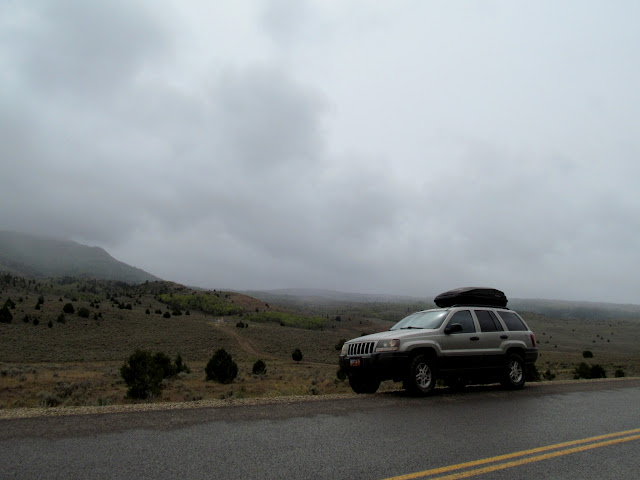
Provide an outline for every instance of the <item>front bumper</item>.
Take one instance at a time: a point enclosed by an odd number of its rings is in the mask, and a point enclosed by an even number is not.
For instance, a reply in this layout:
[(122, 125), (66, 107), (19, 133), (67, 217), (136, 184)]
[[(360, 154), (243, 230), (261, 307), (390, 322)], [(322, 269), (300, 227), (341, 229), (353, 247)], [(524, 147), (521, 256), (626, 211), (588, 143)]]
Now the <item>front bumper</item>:
[(408, 352), (383, 352), (368, 355), (356, 356), (339, 355), (339, 364), (342, 370), (350, 376), (373, 376), (381, 380), (386, 380), (391, 379), (400, 380), (408, 367)]

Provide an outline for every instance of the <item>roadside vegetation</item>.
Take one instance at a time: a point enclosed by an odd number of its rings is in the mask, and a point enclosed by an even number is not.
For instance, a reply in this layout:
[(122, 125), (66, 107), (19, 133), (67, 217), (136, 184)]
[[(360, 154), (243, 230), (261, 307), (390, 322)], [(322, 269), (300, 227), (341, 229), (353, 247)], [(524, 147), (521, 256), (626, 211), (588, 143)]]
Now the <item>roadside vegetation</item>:
[[(29, 406), (102, 405), (146, 401), (196, 401), (201, 399), (291, 395), (308, 395), (352, 392), (337, 365), (337, 355), (345, 340), (386, 329), (408, 313), (431, 305), (375, 302), (371, 304), (314, 303), (300, 309), (292, 304), (278, 304), (233, 292), (195, 290), (170, 282), (151, 282), (135, 285), (114, 281), (101, 281), (69, 277), (40, 280), (0, 273), (0, 408)], [(640, 318), (605, 320), (556, 319), (539, 314), (522, 313), (538, 338), (540, 354), (535, 371), (529, 373), (531, 380), (573, 380), (577, 375), (581, 378), (640, 376)], [(381, 391), (399, 388), (397, 384), (384, 382)]]

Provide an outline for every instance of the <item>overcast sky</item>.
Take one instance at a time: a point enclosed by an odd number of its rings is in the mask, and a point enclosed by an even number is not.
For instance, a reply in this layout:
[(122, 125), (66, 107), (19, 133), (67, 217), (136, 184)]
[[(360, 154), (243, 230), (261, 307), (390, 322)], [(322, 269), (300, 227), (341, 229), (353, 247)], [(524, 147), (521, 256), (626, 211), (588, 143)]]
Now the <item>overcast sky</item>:
[(428, 296), (456, 287), (473, 285), (499, 287), (510, 297), (571, 299), (640, 303), (640, 3), (636, 1), (310, 1), (28, 0), (0, 0), (0, 229), (45, 234), (103, 247), (118, 259), (168, 280), (210, 288), (259, 289), (298, 287)]

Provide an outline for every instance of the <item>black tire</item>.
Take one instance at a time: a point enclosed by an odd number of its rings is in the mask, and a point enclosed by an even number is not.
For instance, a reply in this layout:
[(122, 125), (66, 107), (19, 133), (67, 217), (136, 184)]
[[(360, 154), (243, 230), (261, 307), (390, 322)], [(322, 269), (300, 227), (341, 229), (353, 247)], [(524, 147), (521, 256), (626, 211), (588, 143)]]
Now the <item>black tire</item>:
[(349, 376), (349, 383), (353, 391), (358, 394), (374, 394), (378, 389), (381, 382), (380, 380), (374, 377), (360, 376)]
[(525, 369), (524, 362), (521, 357), (515, 354), (510, 354), (507, 358), (507, 363), (505, 367), (505, 371), (501, 380), (501, 384), (505, 388), (514, 390), (523, 388), (525, 383)]
[(433, 360), (425, 355), (417, 355), (412, 360), (410, 364), (408, 376), (404, 383), (407, 390), (414, 395), (423, 396), (430, 395), (434, 390), (436, 383), (436, 374)]

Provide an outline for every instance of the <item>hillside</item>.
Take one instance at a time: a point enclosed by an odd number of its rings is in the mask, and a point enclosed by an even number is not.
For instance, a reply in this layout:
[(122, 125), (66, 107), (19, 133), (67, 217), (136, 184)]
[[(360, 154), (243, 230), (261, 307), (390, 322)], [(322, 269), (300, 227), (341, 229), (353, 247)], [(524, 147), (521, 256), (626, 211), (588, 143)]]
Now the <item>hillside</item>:
[[(349, 392), (348, 383), (337, 378), (337, 346), (341, 340), (380, 330), (379, 325), (362, 319), (345, 319), (341, 321), (329, 317), (303, 314), (238, 293), (192, 289), (175, 283), (162, 281), (131, 285), (122, 282), (88, 279), (34, 279), (2, 274), (0, 278), (0, 310), (6, 307), (0, 322), (0, 408), (43, 405), (99, 405), (127, 402), (125, 385), (120, 375), (120, 366), (137, 349), (164, 353), (174, 359), (179, 353), (192, 371), (168, 383), (162, 395), (162, 400), (175, 401), (251, 396), (301, 395)], [(240, 376), (230, 385), (205, 381), (204, 369), (208, 360), (219, 348), (224, 348), (238, 364)], [(267, 375), (253, 375), (252, 367), (259, 358), (267, 363)], [(299, 348), (304, 356), (301, 362), (292, 360), (292, 352)]]
[(115, 259), (102, 248), (83, 245), (72, 241), (7, 231), (0, 231), (0, 270), (15, 275), (36, 278), (59, 277), (67, 276), (121, 281), (132, 284), (138, 284), (147, 281), (155, 281), (160, 279), (143, 270), (133, 267)]
[[(5, 309), (0, 325), (0, 408), (43, 405), (90, 405), (129, 402), (119, 368), (136, 349), (161, 352), (174, 359), (179, 353), (192, 371), (168, 382), (161, 396), (164, 401), (185, 401), (214, 398), (342, 393), (351, 391), (343, 378), (338, 377), (337, 356), (342, 340), (388, 329), (392, 323), (415, 308), (413, 304), (379, 302), (315, 304), (299, 309), (233, 292), (198, 290), (167, 281), (150, 282), (134, 285), (117, 281), (71, 278), (34, 279), (2, 274), (0, 278), (0, 309)], [(594, 355), (586, 361), (602, 365), (610, 378), (619, 370), (628, 376), (640, 374), (640, 322), (636, 318), (604, 322), (600, 320), (565, 320), (523, 312), (525, 319), (536, 333), (541, 351), (537, 369), (548, 378), (571, 379), (575, 366), (584, 361), (583, 351), (588, 350)], [(220, 348), (224, 348), (238, 364), (239, 374), (231, 385), (205, 381), (204, 369), (209, 358)], [(267, 363), (267, 375), (254, 375), (251, 368), (259, 358)], [(293, 349), (300, 349), (305, 357), (299, 363), (292, 359)], [(381, 391), (397, 390), (398, 384), (385, 382)]]

